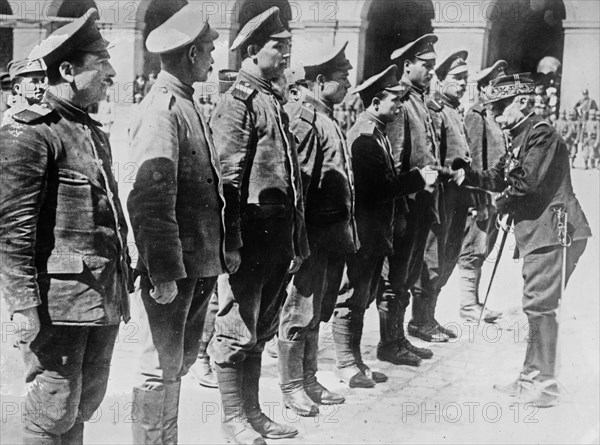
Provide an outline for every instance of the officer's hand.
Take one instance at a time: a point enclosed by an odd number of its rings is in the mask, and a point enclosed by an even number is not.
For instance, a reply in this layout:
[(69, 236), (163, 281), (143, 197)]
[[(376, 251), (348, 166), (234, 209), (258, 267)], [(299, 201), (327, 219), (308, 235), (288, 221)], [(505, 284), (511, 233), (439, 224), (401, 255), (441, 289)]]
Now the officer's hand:
[(425, 183), (425, 187), (430, 187), (436, 184), (439, 174), (439, 170), (441, 167), (433, 165), (428, 165), (418, 170)]
[(159, 304), (165, 305), (171, 303), (176, 297), (178, 293), (177, 285), (175, 281), (169, 281), (165, 282), (157, 283), (154, 288), (150, 292), (150, 296)]
[(298, 256), (296, 256), (291, 262), (289, 267), (288, 272), (292, 274), (297, 272), (303, 262), (302, 258)]
[(227, 270), (229, 274), (235, 274), (238, 270), (241, 263), (241, 255), (239, 250), (235, 250), (231, 251), (225, 251), (225, 261)]
[(37, 336), (40, 330), (40, 322), (37, 307), (34, 307), (15, 312), (12, 317), (12, 321), (16, 324), (16, 328), (17, 342), (24, 344), (31, 343)]
[(501, 194), (496, 197), (495, 204), (499, 214), (507, 214), (509, 213), (509, 209), (508, 200), (506, 196), (502, 194)]

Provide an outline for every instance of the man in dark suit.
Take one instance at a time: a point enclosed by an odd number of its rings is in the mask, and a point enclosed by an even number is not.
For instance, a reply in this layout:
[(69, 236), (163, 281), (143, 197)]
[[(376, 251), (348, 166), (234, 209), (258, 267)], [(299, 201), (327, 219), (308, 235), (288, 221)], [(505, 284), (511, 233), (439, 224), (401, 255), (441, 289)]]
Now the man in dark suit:
[(224, 199), (218, 157), (206, 122), (193, 98), (193, 83), (206, 81), (213, 62), (211, 53), (218, 35), (191, 6), (186, 6), (149, 34), (146, 44), (149, 51), (161, 55), (161, 69), (154, 87), (142, 101), (130, 133), (132, 157), (139, 169), (127, 204), (139, 254), (138, 269), (141, 273), (140, 338), (142, 353), (133, 393), (132, 428), (135, 443), (177, 443), (178, 408), (181, 380), (198, 356), (208, 301), (214, 290), (218, 275), (224, 272)]
[(90, 419), (103, 400), (107, 386), (111, 359), (120, 321), (129, 319), (128, 295), (129, 259), (127, 248), (127, 226), (119, 199), (117, 183), (111, 171), (112, 155), (108, 138), (86, 111), (89, 105), (103, 99), (115, 73), (110, 63), (106, 43), (95, 24), (99, 13), (91, 8), (84, 15), (56, 31), (31, 51), (30, 60), (43, 59), (47, 67), (49, 86), (43, 103), (28, 106), (13, 115), (13, 120), (0, 131), (2, 155), (0, 181), (0, 289), (4, 303), (19, 331), (19, 344), (27, 364), (26, 379), (28, 386), (23, 415), (23, 444), (74, 445), (83, 443), (84, 422)]
[[(392, 154), (392, 148), (385, 131), (386, 125), (396, 116), (401, 96), (407, 93), (405, 86), (397, 84), (397, 66), (393, 65), (381, 73), (367, 80), (356, 89), (366, 107), (348, 133), (348, 144), (351, 149), (356, 188), (356, 218), (359, 238), (361, 246), (357, 253), (346, 256), (347, 269), (335, 307), (333, 332), (338, 374), (341, 380), (351, 387), (373, 388), (376, 383), (387, 381), (385, 374), (373, 371), (363, 362), (360, 348), (365, 310), (375, 296), (385, 257), (392, 252), (393, 225), (395, 201), (398, 197), (423, 190), (425, 186), (432, 187), (437, 179), (437, 172), (429, 167), (414, 168), (401, 173), (395, 169)], [(378, 301), (381, 320), (381, 346), (389, 347), (390, 343), (396, 345), (399, 326), (386, 302)]]
[[(496, 119), (510, 134), (512, 141), (509, 151), (489, 171), (459, 170), (458, 182), (501, 193), (496, 199), (496, 206), (500, 214), (510, 214), (514, 220), (514, 229), (519, 257), (523, 259), (524, 294), (523, 307), (529, 322), (529, 337), (523, 369), (518, 379), (507, 385), (496, 385), (498, 390), (539, 407), (546, 407), (557, 403), (559, 389), (556, 380), (556, 360), (558, 329), (556, 314), (562, 294), (561, 266), (565, 260), (565, 281), (569, 279), (591, 235), (587, 220), (574, 194), (570, 176), (569, 155), (565, 142), (550, 124), (534, 113), (534, 83), (527, 73), (497, 78), (487, 89), (486, 93)], [(563, 218), (564, 212), (568, 215), (568, 221)]]
[(291, 33), (281, 23), (278, 8), (273, 7), (248, 22), (230, 47), (232, 51), (239, 50), (243, 60), (237, 80), (213, 112), (211, 126), (222, 165), (226, 203), (225, 220), (227, 229), (225, 249), (228, 263), (237, 266), (228, 277), (228, 289), (222, 290), (213, 339), (209, 347), (209, 353), (216, 363), (216, 369), (223, 410), (222, 427), (226, 439), (241, 443), (264, 443), (262, 436), (276, 439), (296, 436), (297, 428), (274, 422), (261, 411), (259, 400), (259, 382), (264, 344), (277, 333), (281, 308), (286, 293), (281, 291), (288, 274), (296, 272), (309, 252), (305, 228), (301, 179), (297, 156), (289, 129), (288, 117), (272, 87), (272, 81), (282, 75), (289, 59)]

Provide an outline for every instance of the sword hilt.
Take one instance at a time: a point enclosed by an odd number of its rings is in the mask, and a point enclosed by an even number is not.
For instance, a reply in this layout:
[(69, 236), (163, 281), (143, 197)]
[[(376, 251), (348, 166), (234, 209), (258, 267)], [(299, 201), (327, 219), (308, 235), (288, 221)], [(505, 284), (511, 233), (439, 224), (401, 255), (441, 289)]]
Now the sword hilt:
[(557, 227), (559, 244), (564, 247), (569, 247), (572, 242), (570, 235), (568, 233), (568, 213), (563, 203), (558, 203), (551, 206), (550, 209), (553, 212), (557, 219)]

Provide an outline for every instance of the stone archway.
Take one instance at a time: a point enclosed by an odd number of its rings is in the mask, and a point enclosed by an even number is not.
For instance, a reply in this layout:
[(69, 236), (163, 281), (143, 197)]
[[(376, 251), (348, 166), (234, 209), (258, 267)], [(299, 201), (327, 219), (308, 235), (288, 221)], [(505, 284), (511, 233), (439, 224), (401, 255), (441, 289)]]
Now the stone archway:
[(489, 28), (487, 55), (487, 67), (500, 58), (508, 61), (508, 73), (529, 72), (536, 73), (538, 63), (542, 58), (550, 56), (557, 58), (562, 64), (564, 45), (564, 32), (562, 23), (566, 16), (565, 6), (562, 0), (497, 0), (485, 10), (485, 17), (488, 22)]
[[(13, 59), (13, 31), (12, 27), (0, 27), (0, 70), (5, 71), (8, 63)], [(6, 0), (0, 0), (0, 15), (5, 16), (11, 16), (13, 13), (10, 3)]]
[(367, 24), (364, 34), (363, 71), (361, 79), (365, 79), (381, 71), (391, 64), (390, 55), (395, 49), (399, 48), (422, 35), (433, 31), (431, 22), (435, 15), (433, 3), (429, 0), (371, 0), (364, 3), (360, 19)]

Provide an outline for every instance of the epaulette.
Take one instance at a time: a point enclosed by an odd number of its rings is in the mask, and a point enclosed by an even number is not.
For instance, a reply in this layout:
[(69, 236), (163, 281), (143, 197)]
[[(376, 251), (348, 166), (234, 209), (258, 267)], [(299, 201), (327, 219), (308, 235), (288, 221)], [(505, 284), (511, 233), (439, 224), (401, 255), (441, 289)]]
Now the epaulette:
[(536, 124), (535, 124), (533, 128), (536, 129), (540, 126), (545, 125), (550, 127), (550, 126), (549, 122), (545, 121), (541, 121)]
[(44, 103), (45, 104), (37, 104), (31, 105), (16, 113), (12, 116), (13, 120), (22, 123), (30, 123), (34, 121), (44, 117), (51, 113), (52, 113), (53, 109), (49, 105)]
[(257, 90), (250, 85), (249, 83), (245, 82), (236, 82), (233, 86), (230, 91), (231, 91), (232, 96), (243, 101), (247, 101), (249, 99), (255, 94), (257, 93)]
[(309, 104), (305, 103), (304, 102), (301, 109), (300, 118), (305, 121), (312, 125), (315, 121), (316, 117), (316, 109)]
[(436, 111), (438, 112), (442, 110), (444, 105), (432, 98), (430, 98), (427, 102), (427, 106), (434, 111)]
[(375, 123), (369, 120), (366, 120), (361, 126), (360, 130), (360, 134), (363, 135), (370, 136), (374, 135), (376, 127)]
[(153, 90), (157, 91), (153, 94), (152, 103), (157, 109), (162, 110), (170, 110), (175, 99), (175, 97), (173, 93), (169, 91), (166, 87), (160, 87)]

